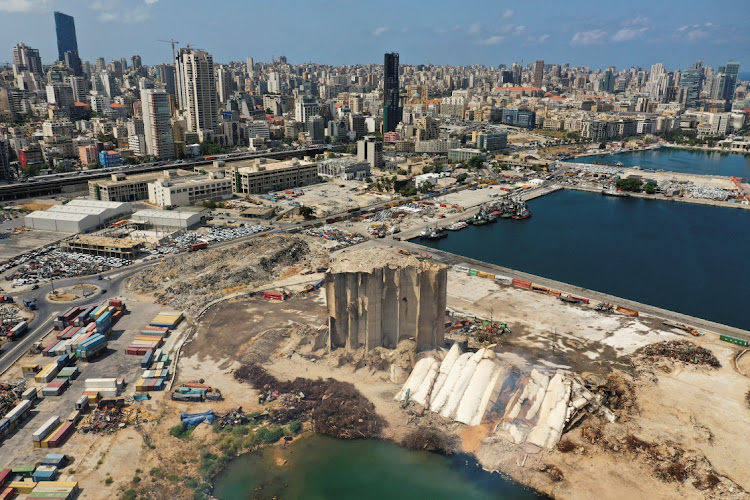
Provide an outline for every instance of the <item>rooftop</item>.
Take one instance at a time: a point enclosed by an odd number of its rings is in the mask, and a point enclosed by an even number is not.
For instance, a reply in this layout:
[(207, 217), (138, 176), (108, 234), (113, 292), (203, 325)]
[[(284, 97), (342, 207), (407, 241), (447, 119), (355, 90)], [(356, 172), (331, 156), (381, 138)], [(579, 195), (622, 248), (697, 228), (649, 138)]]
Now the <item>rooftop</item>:
[(170, 210), (164, 210), (146, 209), (135, 212), (132, 216), (133, 219), (150, 218), (161, 218), (177, 220), (187, 220), (197, 214), (194, 212), (182, 212)]

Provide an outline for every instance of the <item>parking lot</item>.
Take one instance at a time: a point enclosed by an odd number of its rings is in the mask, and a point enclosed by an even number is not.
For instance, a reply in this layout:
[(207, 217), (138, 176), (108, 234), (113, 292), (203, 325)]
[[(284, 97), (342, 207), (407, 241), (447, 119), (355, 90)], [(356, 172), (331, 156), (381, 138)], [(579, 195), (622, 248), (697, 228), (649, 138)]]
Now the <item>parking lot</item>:
[(86, 254), (61, 252), (52, 246), (48, 246), (20, 257), (0, 267), (0, 273), (6, 273), (5, 280), (13, 282), (12, 287), (37, 284), (42, 281), (52, 278), (63, 278), (95, 274), (130, 265), (132, 261), (111, 257), (94, 256)]

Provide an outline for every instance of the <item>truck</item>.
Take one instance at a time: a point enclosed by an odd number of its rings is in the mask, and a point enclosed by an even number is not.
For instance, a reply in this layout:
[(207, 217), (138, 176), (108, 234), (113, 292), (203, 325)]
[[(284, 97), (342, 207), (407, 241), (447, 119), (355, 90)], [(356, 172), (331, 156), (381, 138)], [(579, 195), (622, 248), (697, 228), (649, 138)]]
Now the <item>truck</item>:
[(196, 251), (200, 250), (205, 249), (209, 246), (207, 242), (198, 242), (200, 243), (195, 243), (190, 245), (189, 249), (191, 250), (189, 251)]
[(21, 337), (26, 333), (28, 329), (28, 325), (26, 321), (22, 321), (15, 326), (7, 333), (6, 338), (11, 341), (17, 340)]
[(23, 302), (25, 307), (29, 309), (30, 310), (36, 310), (36, 299), (24, 299)]
[(10, 296), (4, 295), (0, 295), (0, 303), (13, 303), (14, 301), (12, 297)]

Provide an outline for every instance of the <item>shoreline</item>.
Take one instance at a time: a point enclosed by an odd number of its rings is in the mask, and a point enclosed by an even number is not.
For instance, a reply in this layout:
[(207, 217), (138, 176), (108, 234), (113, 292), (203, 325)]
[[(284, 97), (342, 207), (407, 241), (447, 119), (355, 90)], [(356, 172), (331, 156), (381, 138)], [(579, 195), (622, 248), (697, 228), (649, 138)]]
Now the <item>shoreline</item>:
[[(685, 203), (708, 206), (713, 206), (726, 208), (750, 210), (750, 206), (742, 203), (732, 203), (703, 198), (681, 197), (666, 197), (660, 194), (651, 195), (641, 192), (628, 192), (628, 196), (631, 197), (646, 199), (654, 201), (669, 202)], [(567, 185), (562, 187), (565, 189), (601, 194), (601, 188), (594, 188), (578, 185)]]

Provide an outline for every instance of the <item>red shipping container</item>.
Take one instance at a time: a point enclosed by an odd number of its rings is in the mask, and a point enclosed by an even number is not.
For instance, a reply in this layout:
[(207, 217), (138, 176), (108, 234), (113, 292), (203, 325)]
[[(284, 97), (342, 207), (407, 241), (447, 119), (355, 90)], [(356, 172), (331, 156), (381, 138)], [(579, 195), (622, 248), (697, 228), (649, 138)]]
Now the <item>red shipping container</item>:
[(584, 304), (589, 304), (589, 299), (585, 298), (578, 297), (568, 294), (568, 297), (573, 300), (577, 300)]
[(0, 473), (0, 486), (2, 486), (9, 478), (11, 474), (11, 469), (3, 469)]
[(528, 289), (532, 286), (530, 281), (523, 280), (516, 278), (515, 277), (512, 281), (512, 285)]
[(15, 494), (15, 489), (10, 487), (3, 489), (0, 493), (0, 500), (9, 500), (13, 498)]

